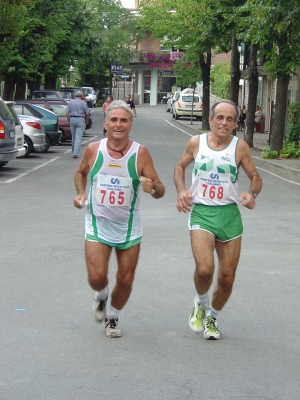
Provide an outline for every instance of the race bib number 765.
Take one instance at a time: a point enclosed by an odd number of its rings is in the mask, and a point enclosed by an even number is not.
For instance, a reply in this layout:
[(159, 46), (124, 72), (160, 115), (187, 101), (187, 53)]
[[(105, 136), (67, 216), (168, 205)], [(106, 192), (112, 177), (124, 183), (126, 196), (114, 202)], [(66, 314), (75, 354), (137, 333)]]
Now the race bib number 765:
[(96, 199), (98, 204), (102, 205), (111, 206), (129, 206), (130, 202), (132, 185), (132, 178), (126, 177), (120, 177), (116, 176), (106, 175), (99, 174), (97, 180)]

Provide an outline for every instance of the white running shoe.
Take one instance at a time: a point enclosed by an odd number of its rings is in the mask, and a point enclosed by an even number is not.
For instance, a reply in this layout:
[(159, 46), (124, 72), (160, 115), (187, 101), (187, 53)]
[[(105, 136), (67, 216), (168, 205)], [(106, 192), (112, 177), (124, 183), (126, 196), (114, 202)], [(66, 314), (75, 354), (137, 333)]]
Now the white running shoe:
[(122, 336), (121, 331), (118, 325), (118, 318), (113, 316), (107, 316), (105, 319), (105, 324), (106, 336), (112, 338), (116, 338)]

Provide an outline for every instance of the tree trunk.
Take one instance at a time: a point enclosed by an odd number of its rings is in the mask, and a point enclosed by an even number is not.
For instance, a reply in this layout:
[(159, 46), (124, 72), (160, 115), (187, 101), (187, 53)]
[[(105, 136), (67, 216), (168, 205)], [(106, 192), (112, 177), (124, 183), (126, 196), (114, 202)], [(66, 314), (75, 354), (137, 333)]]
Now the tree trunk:
[(272, 128), (272, 131), (270, 149), (271, 151), (275, 151), (279, 154), (282, 148), (284, 135), (285, 123), (287, 108), (287, 95), (290, 75), (283, 75), (277, 74), (277, 84), (275, 108), (274, 123), (274, 128)]
[(39, 90), (40, 89), (41, 81), (41, 76), (39, 75), (34, 75), (33, 77), (32, 75), (32, 80), (28, 80), (27, 84), (28, 84), (29, 93), (30, 93), (35, 90)]
[[(231, 56), (231, 77), (230, 96), (230, 100), (232, 101), (238, 106), (239, 84), (241, 73), (239, 64), (240, 60), (238, 49), (238, 43), (235, 32), (233, 32), (232, 35)], [(235, 136), (236, 134), (236, 129), (231, 133)]]
[(203, 86), (203, 99), (202, 118), (202, 129), (205, 130), (209, 131), (210, 130), (209, 121), (210, 99), (210, 79), (211, 57), (211, 51), (209, 51), (206, 55), (206, 61), (204, 54), (200, 54), (199, 57), (200, 64), (202, 72)]
[(56, 89), (56, 77), (50, 76), (45, 76), (44, 90), (45, 89)]
[(13, 100), (14, 98), (15, 82), (14, 78), (10, 75), (6, 75), (4, 81), (3, 99), (4, 100), (8, 101), (9, 100)]
[(18, 78), (16, 82), (16, 87), (15, 98), (16, 100), (20, 100), (25, 99), (26, 95), (26, 79), (24, 78)]
[(240, 62), (240, 56), (238, 50), (238, 44), (237, 40), (236, 35), (234, 32), (232, 35), (231, 62), (231, 79), (230, 96), (230, 100), (234, 102), (237, 106), (238, 105), (239, 85), (241, 74), (239, 62)]
[(251, 149), (253, 146), (253, 142), (254, 122), (256, 106), (258, 89), (258, 79), (257, 60), (257, 56), (258, 44), (252, 44), (251, 47), (249, 62), (249, 70), (248, 74), (249, 86), (249, 94), (247, 111), (246, 116), (246, 142)]

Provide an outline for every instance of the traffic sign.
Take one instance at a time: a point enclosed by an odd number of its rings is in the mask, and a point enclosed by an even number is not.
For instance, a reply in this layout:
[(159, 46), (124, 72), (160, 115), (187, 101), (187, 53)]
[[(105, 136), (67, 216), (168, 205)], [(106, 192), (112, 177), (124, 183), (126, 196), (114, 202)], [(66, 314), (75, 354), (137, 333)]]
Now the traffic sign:
[(126, 78), (124, 79), (130, 78), (130, 75), (121, 75), (121, 78)]

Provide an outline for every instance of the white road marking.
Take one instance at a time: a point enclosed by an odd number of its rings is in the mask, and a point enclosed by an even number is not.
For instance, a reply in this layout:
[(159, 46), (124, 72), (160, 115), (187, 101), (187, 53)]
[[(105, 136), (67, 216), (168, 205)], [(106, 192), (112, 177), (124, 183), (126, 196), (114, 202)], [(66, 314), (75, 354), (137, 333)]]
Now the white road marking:
[(193, 137), (194, 135), (188, 133), (182, 129), (174, 125), (167, 120), (163, 120), (175, 128), (188, 135), (189, 136)]
[(256, 168), (272, 175), (276, 177), (286, 181), (287, 182), (298, 185), (300, 185), (300, 183), (299, 183), (292, 181), (289, 180), (278, 175), (264, 169), (259, 167), (256, 167)]
[(38, 169), (43, 167), (56, 160), (60, 158), (61, 157), (56, 157), (52, 159), (27, 171), (27, 172), (21, 174), (17, 176), (16, 177), (6, 181), (3, 183), (10, 183), (15, 181), (21, 178)]

